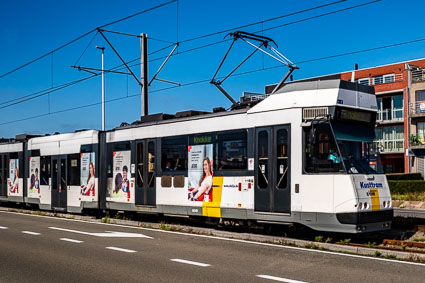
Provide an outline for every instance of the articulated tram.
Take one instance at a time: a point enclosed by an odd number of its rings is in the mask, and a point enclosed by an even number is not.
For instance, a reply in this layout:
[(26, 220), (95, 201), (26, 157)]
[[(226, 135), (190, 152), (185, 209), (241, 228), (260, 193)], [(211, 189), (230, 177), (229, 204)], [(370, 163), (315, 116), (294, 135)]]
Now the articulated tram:
[[(210, 113), (187, 111), (172, 115), (158, 114), (145, 117), (140, 121), (104, 132), (90, 130), (49, 136), (29, 138), (0, 145), (1, 201), (30, 203), (46, 210), (64, 210), (78, 213), (85, 209), (115, 210), (200, 217), (207, 217), (276, 224), (298, 223), (320, 231), (360, 233), (390, 229), (393, 210), (389, 187), (382, 170), (378, 152), (373, 142), (377, 106), (373, 88), (340, 80), (289, 82), (273, 94), (256, 103), (228, 111), (217, 111)], [(19, 195), (12, 194), (9, 185), (14, 182), (12, 166), (19, 170)]]

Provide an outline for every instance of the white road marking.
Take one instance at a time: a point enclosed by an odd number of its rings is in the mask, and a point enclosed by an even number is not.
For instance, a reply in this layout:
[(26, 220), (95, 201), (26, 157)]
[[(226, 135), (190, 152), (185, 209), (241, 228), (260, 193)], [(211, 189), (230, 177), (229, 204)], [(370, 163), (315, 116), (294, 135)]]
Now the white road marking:
[(40, 235), (40, 233), (28, 231), (22, 231), (22, 233), (32, 235)]
[(73, 239), (65, 238), (60, 238), (60, 240), (74, 243), (83, 243), (83, 241)]
[(202, 267), (207, 267), (211, 265), (209, 264), (208, 264), (197, 262), (187, 260), (179, 259), (169, 259), (172, 261), (182, 263), (194, 265)]
[(8, 227), (0, 226), (0, 230), (4, 230), (8, 229)]
[(138, 251), (126, 249), (114, 247), (106, 247), (106, 249), (114, 250), (128, 253), (135, 253)]
[(255, 275), (260, 278), (272, 280), (281, 282), (292, 283), (306, 283), (308, 282), (294, 280), (290, 279), (283, 278), (274, 276), (266, 275)]
[(352, 254), (348, 254), (341, 252), (336, 252), (319, 250), (304, 248), (289, 246), (266, 243), (260, 242), (256, 242), (247, 240), (224, 238), (217, 236), (213, 236), (194, 234), (187, 233), (183, 232), (179, 232), (140, 227), (127, 226), (119, 224), (104, 223), (98, 222), (93, 222), (85, 220), (74, 219), (60, 218), (55, 218), (50, 216), (46, 216), (30, 214), (25, 214), (17, 212), (4, 211), (0, 211), (0, 213), (5, 213), (14, 214), (22, 216), (38, 217), (45, 218), (52, 220), (67, 221), (84, 223), (88, 224), (105, 225), (124, 228), (129, 229), (135, 229), (155, 232), (158, 233), (166, 233), (180, 235), (203, 238), (207, 238), (216, 240), (236, 242), (249, 244), (254, 245), (268, 246), (273, 247), (285, 249), (299, 250), (314, 253), (328, 254), (337, 256), (357, 258), (370, 260), (375, 261), (381, 261), (400, 264), (404, 264), (421, 266), (425, 267), (424, 263), (413, 262), (381, 258), (369, 256), (356, 255)]
[(153, 238), (142, 234), (136, 233), (117, 232), (113, 231), (104, 231), (107, 233), (93, 233), (81, 231), (55, 227), (49, 227), (49, 229), (74, 233), (86, 235), (99, 237), (116, 238), (146, 238), (153, 239)]

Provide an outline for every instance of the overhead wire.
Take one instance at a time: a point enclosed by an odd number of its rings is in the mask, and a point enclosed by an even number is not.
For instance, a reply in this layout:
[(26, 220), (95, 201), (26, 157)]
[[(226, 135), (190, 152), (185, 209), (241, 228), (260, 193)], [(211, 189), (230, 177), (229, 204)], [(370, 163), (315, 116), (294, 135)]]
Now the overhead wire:
[[(341, 0), (326, 4), (317, 6), (299, 11), (294, 12), (276, 17), (267, 19), (262, 21), (253, 23), (246, 25), (220, 31), (205, 35), (205, 36), (196, 37), (189, 39), (183, 41), (186, 42), (203, 38), (218, 34), (237, 29), (249, 26), (255, 25), (262, 22), (267, 22), (286, 17), (306, 12), (347, 1), (348, 0)], [(181, 54), (188, 53), (197, 50), (212, 46), (228, 41), (230, 39), (224, 39), (219, 41), (211, 43), (181, 51), (178, 53)], [(30, 97), (35, 96), (34, 98), (41, 97), (40, 92), (36, 92), (36, 93), (4, 102), (0, 103), (0, 105), (9, 104), (7, 103), (23, 99), (22, 103), (31, 99), (25, 99)], [(45, 55), (46, 56), (86, 36), (90, 33), (94, 31), (99, 32), (97, 28), (69, 42), (65, 45), (56, 49)], [(100, 27), (99, 28), (102, 28), (135, 16), (151, 10), (148, 9), (131, 15), (131, 16), (106, 24)], [(119, 70), (125, 68), (124, 64), (121, 64), (111, 69), (112, 70)], [(170, 47), (176, 43), (173, 44), (160, 49), (151, 53), (150, 55), (154, 54)], [(168, 56), (165, 56), (149, 60), (149, 62), (154, 62), (165, 58)], [(50, 88), (42, 91), (46, 93), (44, 95), (55, 91), (55, 89)], [(130, 64), (140, 59), (140, 57), (133, 59), (125, 63)], [(178, 0), (175, 0), (164, 3), (163, 5), (167, 5)], [(69, 82), (70, 86), (75, 84), (73, 83), (80, 80), (75, 80), (77, 81)], [(131, 65), (131, 67), (140, 65), (140, 63)], [(94, 76), (93, 74), (92, 76), (86, 77), (86, 79), (93, 78)], [(85, 51), (83, 53), (77, 61), (78, 62), (83, 55)], [(159, 5), (154, 7), (158, 7), (158, 8), (163, 6)], [(10, 106), (18, 104), (14, 103)], [(175, 54), (171, 55), (175, 57)], [(161, 40), (165, 42), (167, 41)], [(87, 50), (87, 46), (85, 50)]]
[(0, 74), (0, 79), (13, 73), (19, 70), (40, 60), (51, 54), (60, 50), (85, 37), (90, 34), (98, 30), (98, 28), (103, 28), (129, 19), (142, 14), (149, 12), (170, 4), (175, 2), (178, 0), (171, 0), (163, 3), (153, 7), (149, 8), (119, 19), (100, 26), (93, 29), (83, 34), (64, 44), (50, 51), (45, 54), (38, 57), (24, 64), (5, 73), (1, 75)]
[[(333, 55), (298, 62), (297, 64), (299, 64), (338, 57), (381, 49), (424, 41), (425, 39), (418, 39), (379, 47)], [(42, 94), (43, 91), (38, 92), (36, 97), (31, 97), (31, 99), (53, 92), (86, 80), (99, 75), (99, 74), (94, 75), (58, 86), (53, 89), (44, 90), (47, 92)], [(326, 14), (327, 15), (371, 4), (382, 1), (383, 0), (377, 0), (350, 7), (327, 13)], [(232, 75), (232, 76), (238, 76), (256, 72), (283, 67), (279, 65), (245, 72)], [(214, 45), (227, 41), (226, 39), (221, 41), (211, 43), (201, 46), (182, 51), (179, 53), (185, 53)], [(181, 86), (186, 86), (208, 82), (211, 80), (209, 79), (201, 80), (183, 84)], [(28, 99), (21, 101), (22, 97), (12, 100), (17, 102), (0, 108), (1, 109), (27, 101)], [(151, 93), (158, 92), (178, 87), (180, 86), (172, 86), (170, 87), (150, 91)], [(316, 18), (321, 17), (325, 14), (296, 21), (296, 23)], [(285, 23), (287, 24), (272, 27), (265, 30), (269, 30), (285, 26), (293, 23)], [(151, 53), (152, 54), (156, 53), (170, 47), (173, 44)], [(136, 93), (136, 95), (132, 95), (121, 98), (123, 99), (141, 95)], [(11, 123), (26, 120), (28, 119), (26, 118), (14, 121), (10, 121)], [(50, 115), (59, 113), (61, 112), (55, 111), (45, 115)], [(128, 62), (133, 62), (140, 59), (139, 57)], [(116, 69), (123, 66), (122, 64), (111, 69)], [(98, 103), (88, 105), (87, 107), (98, 105)], [(217, 34), (225, 32), (224, 30), (213, 34)], [(85, 106), (84, 105), (74, 108), (76, 109), (78, 109)], [(152, 61), (161, 59), (163, 57), (150, 60)], [(73, 108), (64, 110), (65, 111), (71, 111)], [(345, 2), (343, 1), (338, 1), (333, 3)], [(9, 122), (7, 122), (0, 124), (1, 125)], [(235, 28), (227, 30), (234, 30)], [(200, 37), (192, 39), (199, 39)], [(139, 63), (135, 65), (141, 65)], [(211, 34), (206, 36), (211, 36)], [(40, 116), (36, 116), (35, 118)]]
[[(325, 60), (338, 57), (345, 56), (378, 50), (386, 48), (390, 48), (425, 41), (425, 37), (421, 39), (413, 40), (392, 44), (377, 47), (354, 51), (343, 53), (338, 54), (330, 56), (316, 58), (297, 62), (294, 63), (298, 65), (316, 61)], [(93, 106), (100, 105), (102, 102), (95, 102), (97, 103), (88, 104), (61, 110), (50, 113), (43, 114), (11, 121), (0, 123), (0, 127), (2, 125), (19, 122), (44, 116), (56, 114)], [(152, 93), (160, 92), (180, 87), (184, 87), (204, 83), (209, 83), (211, 79), (205, 79), (182, 84), (179, 86), (172, 86), (150, 91)], [(241, 76), (274, 69), (283, 68), (283, 65), (277, 65), (264, 68), (261, 68), (233, 74), (229, 77)], [(123, 97), (107, 100), (106, 103), (108, 103), (116, 101), (130, 98), (140, 96), (140, 92), (136, 94), (130, 95)]]
[(86, 47), (78, 58), (74, 64), (74, 66), (77, 66), (78, 63), (89, 47), (90, 46), (97, 35), (98, 33), (98, 31), (96, 31), (96, 32), (89, 42)]
[[(337, 1), (317, 6), (290, 13), (275, 17), (264, 20), (251, 23), (244, 25), (215, 32), (208, 34), (195, 37), (188, 39), (182, 40), (179, 42), (183, 43), (201, 39), (228, 32), (248, 27), (257, 25), (259, 24), (277, 20), (280, 19), (304, 13), (315, 10), (334, 5), (344, 2), (349, 1), (347, 0), (339, 0), (341, 1)], [(383, 0), (378, 0), (381, 1)]]

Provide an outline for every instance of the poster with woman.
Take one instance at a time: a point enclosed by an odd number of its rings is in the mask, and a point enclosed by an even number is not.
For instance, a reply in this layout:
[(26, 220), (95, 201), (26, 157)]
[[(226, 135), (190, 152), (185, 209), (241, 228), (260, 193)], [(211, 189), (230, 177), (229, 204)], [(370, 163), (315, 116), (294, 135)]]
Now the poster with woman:
[(81, 153), (80, 160), (81, 167), (80, 178), (80, 184), (81, 188), (80, 193), (81, 196), (90, 196), (94, 197), (96, 195), (95, 178), (95, 155), (94, 151), (89, 153)]
[(28, 197), (37, 198), (39, 198), (40, 190), (39, 171), (40, 173), (40, 157), (29, 157), (29, 168), (28, 189)]
[(213, 144), (206, 144), (202, 145), (196, 145), (188, 146), (188, 177), (189, 181), (188, 196), (188, 200), (193, 201), (197, 201), (212, 202), (213, 180)]
[(131, 191), (131, 184), (132, 184), (130, 168), (131, 168), (131, 151), (120, 151), (118, 152), (113, 152), (113, 176), (112, 191), (109, 195), (115, 200), (113, 201), (122, 202), (128, 202), (133, 195), (134, 195)]
[(10, 196), (14, 196), (19, 195), (20, 188), (19, 187), (19, 159), (10, 159), (9, 162), (9, 178), (8, 182), (9, 194)]

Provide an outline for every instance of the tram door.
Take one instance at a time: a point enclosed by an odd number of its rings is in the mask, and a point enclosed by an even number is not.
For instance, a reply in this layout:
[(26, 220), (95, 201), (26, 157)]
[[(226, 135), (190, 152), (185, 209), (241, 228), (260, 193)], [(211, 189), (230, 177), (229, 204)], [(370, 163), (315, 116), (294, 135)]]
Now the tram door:
[(8, 171), (8, 166), (7, 159), (7, 155), (3, 154), (4, 155), (0, 155), (0, 196), (6, 197), (7, 195), (7, 181), (8, 175), (7, 177)]
[(151, 139), (136, 142), (137, 152), (136, 163), (137, 161), (136, 176), (136, 185), (135, 196), (137, 205), (143, 205), (156, 206), (156, 189), (155, 185), (156, 181), (156, 171), (155, 140)]
[(56, 156), (52, 158), (52, 171), (51, 182), (52, 196), (51, 200), (52, 202), (52, 208), (60, 209), (62, 210), (67, 208), (67, 158), (65, 154), (61, 156)]
[(256, 128), (256, 142), (255, 195), (255, 210), (265, 212), (290, 213), (290, 126), (279, 126), (275, 127)]

